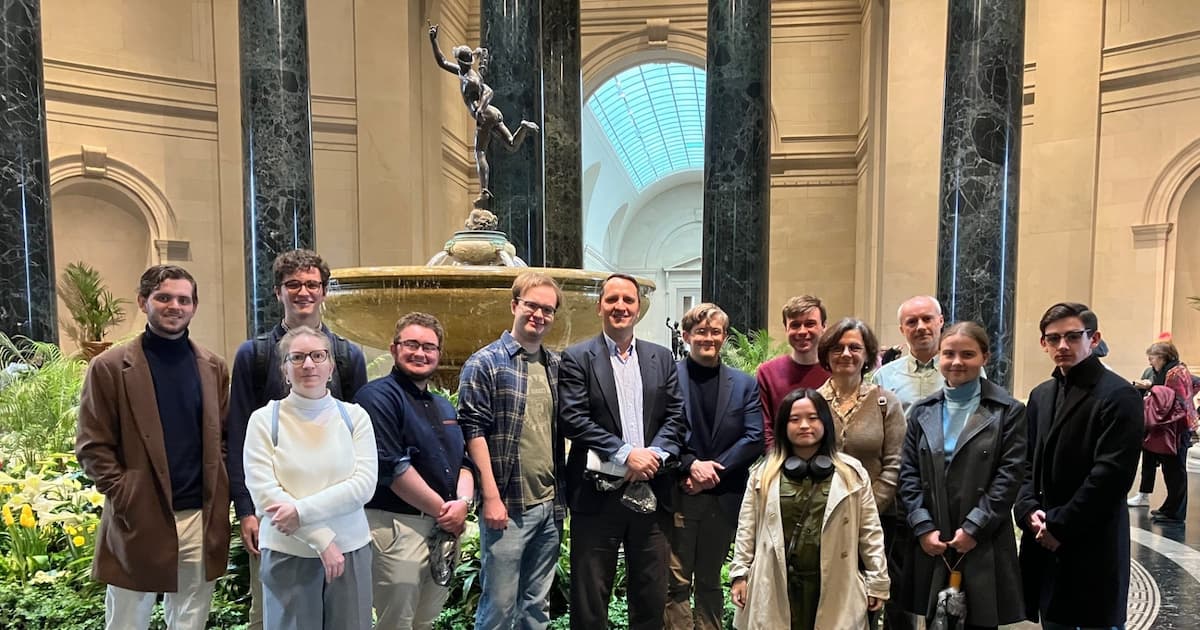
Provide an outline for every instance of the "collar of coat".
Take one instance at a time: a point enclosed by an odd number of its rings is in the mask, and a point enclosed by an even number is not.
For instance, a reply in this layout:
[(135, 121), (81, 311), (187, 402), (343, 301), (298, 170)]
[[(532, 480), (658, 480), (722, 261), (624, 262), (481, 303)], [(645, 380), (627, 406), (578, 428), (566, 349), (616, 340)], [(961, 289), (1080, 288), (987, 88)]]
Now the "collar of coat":
[(1079, 386), (1090, 387), (1095, 385), (1107, 370), (1100, 361), (1098, 355), (1092, 354), (1074, 366), (1064, 375), (1059, 368), (1055, 367), (1052, 373), (1052, 377), (1061, 384), (1072, 386)]
[[(980, 378), (980, 399), (993, 401), (1003, 405), (1011, 404), (1015, 399), (1002, 387), (992, 382), (985, 378)], [(931, 402), (940, 402), (945, 400), (945, 389), (943, 388), (937, 391), (921, 402), (916, 404), (919, 405), (926, 401)]]

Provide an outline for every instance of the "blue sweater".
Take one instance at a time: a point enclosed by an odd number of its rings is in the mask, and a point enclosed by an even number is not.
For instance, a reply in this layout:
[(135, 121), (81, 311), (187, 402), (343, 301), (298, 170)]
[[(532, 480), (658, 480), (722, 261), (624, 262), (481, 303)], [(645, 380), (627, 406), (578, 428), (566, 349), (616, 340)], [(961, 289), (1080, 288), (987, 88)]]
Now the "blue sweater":
[(943, 409), (944, 454), (947, 459), (952, 455), (956, 447), (959, 436), (968, 418), (978, 409), (980, 402), (980, 382), (978, 378), (958, 387), (945, 386), (945, 402)]
[(147, 327), (142, 342), (154, 385), (154, 393), (162, 426), (172, 492), (172, 505), (174, 510), (200, 509), (203, 503), (202, 389), (195, 355), (186, 331), (179, 339), (167, 339), (156, 335)]

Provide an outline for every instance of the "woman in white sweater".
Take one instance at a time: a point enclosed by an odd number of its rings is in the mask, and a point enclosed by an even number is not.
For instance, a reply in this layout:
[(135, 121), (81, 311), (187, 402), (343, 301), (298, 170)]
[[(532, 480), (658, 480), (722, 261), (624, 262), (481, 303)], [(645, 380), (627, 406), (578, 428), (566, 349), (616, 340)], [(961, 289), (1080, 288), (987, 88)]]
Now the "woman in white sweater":
[(264, 594), (264, 627), (268, 630), (349, 629), (370, 630), (372, 621), (370, 532), (363, 508), (374, 492), (377, 479), (377, 455), (373, 427), (362, 407), (334, 399), (326, 388), (334, 369), (329, 337), (309, 327), (295, 327), (279, 341), (277, 356), (283, 357), (282, 368), (292, 391), (282, 401), (273, 401), (250, 416), (244, 451), (246, 483), (262, 522), (259, 544), (262, 554), (260, 573)]

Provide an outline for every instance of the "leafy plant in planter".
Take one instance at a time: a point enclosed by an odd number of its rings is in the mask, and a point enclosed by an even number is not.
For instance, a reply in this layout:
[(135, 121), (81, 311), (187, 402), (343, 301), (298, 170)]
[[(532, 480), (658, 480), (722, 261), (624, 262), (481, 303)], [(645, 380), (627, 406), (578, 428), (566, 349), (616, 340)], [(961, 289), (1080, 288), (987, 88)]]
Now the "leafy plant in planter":
[(36, 471), (45, 453), (71, 451), (81, 392), (87, 363), (76, 358), (64, 356), (57, 346), (19, 336), (12, 339), (0, 332), (0, 365), (6, 366), (0, 391), (0, 451), (13, 454), (22, 461), (26, 469)]
[(71, 315), (74, 325), (68, 327), (68, 333), (84, 350), (85, 356), (91, 358), (109, 346), (103, 339), (109, 329), (125, 320), (124, 305), (130, 304), (129, 300), (115, 297), (107, 288), (96, 269), (82, 262), (73, 262), (66, 266), (60, 277), (58, 288), (59, 294)]
[(788, 351), (787, 343), (777, 342), (771, 339), (766, 330), (757, 330), (744, 333), (735, 329), (731, 329), (729, 338), (722, 348), (722, 362), (749, 374), (754, 375), (761, 364)]

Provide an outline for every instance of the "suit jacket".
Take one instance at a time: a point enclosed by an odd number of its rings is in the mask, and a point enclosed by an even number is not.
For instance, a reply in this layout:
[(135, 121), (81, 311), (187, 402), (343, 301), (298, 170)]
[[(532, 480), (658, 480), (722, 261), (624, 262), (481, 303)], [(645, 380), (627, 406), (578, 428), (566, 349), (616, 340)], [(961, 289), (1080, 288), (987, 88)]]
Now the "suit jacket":
[[(610, 458), (624, 445), (615, 380), (607, 345), (602, 334), (569, 347), (563, 351), (559, 375), (559, 420), (563, 435), (572, 442), (567, 462), (567, 482), (568, 504), (573, 513), (596, 513), (602, 509), (604, 496), (590, 479), (584, 477), (587, 449), (595, 449), (604, 458)], [(646, 447), (657, 447), (678, 459), (687, 427), (673, 356), (667, 348), (646, 341), (635, 340), (643, 388), (643, 438)], [(650, 482), (658, 501), (660, 510), (670, 509), (672, 475), (660, 474)]]
[[(130, 342), (109, 349), (91, 361), (83, 388), (76, 435), (76, 456), (86, 474), (106, 498), (96, 543), (91, 576), (96, 580), (123, 588), (146, 592), (175, 592), (178, 587), (178, 542), (167, 456), (150, 367), (139, 336)], [(203, 550), (206, 579), (211, 581), (226, 573), (230, 540), (229, 487), (225, 464), (224, 420), (229, 400), (229, 372), (223, 360), (192, 341), (202, 390)]]
[(763, 452), (763, 430), (764, 424), (757, 381), (753, 378), (737, 369), (721, 364), (718, 376), (718, 393), (714, 423), (711, 434), (703, 435), (696, 431), (694, 419), (704, 412), (692, 402), (686, 359), (677, 362), (677, 373), (688, 426), (680, 459), (682, 476), (696, 460), (712, 460), (722, 465), (725, 470), (718, 473), (721, 479), (717, 486), (704, 492), (720, 496), (718, 500), (731, 526), (736, 527), (741, 501), (744, 494), (750, 467)]
[[(1137, 391), (1120, 377), (1106, 369), (1094, 355), (1076, 365), (1066, 374), (1071, 386), (1060, 408), (1056, 409), (1057, 379), (1039, 384), (1030, 394), (1027, 410), (1028, 430), (1027, 472), (1013, 512), (1023, 533), (1020, 550), (1027, 618), (1037, 621), (1040, 609), (1048, 620), (1063, 624), (1090, 627), (1120, 626), (1125, 623), (1130, 564), (1129, 521), (1125, 496), (1134, 479), (1140, 457), (1143, 431), (1142, 402)], [(1045, 511), (1048, 530), (1062, 545), (1053, 553), (1037, 544), (1028, 524), (1028, 515), (1038, 508)]]

